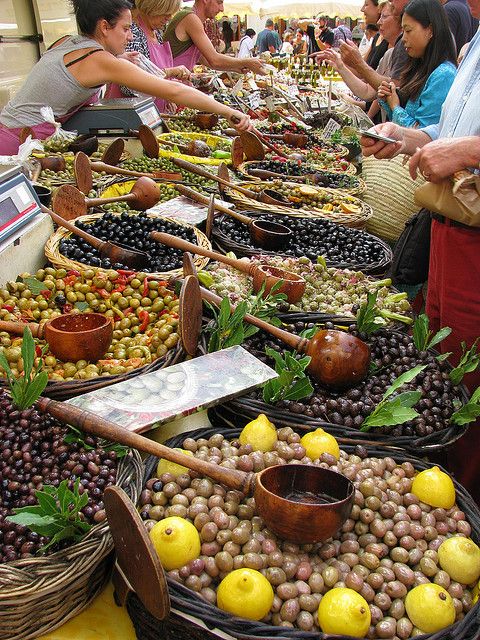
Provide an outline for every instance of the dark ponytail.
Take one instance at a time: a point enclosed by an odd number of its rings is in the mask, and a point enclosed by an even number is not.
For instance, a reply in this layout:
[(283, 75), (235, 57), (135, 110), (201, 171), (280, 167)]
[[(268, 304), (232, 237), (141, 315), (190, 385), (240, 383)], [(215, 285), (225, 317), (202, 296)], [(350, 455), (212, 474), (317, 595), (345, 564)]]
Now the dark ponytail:
[(91, 36), (94, 34), (97, 24), (102, 19), (107, 20), (110, 25), (114, 26), (123, 12), (127, 9), (132, 9), (132, 2), (129, 0), (70, 0), (72, 5), (80, 34)]

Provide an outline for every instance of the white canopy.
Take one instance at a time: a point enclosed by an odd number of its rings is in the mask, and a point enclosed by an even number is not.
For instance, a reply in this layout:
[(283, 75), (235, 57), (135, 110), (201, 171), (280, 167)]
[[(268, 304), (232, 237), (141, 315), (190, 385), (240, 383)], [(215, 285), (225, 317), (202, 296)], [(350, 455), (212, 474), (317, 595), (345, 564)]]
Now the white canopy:
[(237, 15), (243, 16), (244, 15), (259, 15), (260, 9), (260, 2), (257, 0), (224, 0), (224, 9), (223, 13), (228, 16)]
[(350, 17), (355, 19), (363, 16), (361, 10), (362, 0), (329, 0), (308, 2), (308, 0), (260, 0), (260, 9), (259, 13), (260, 17), (304, 18), (310, 18), (319, 14), (323, 14), (332, 17)]

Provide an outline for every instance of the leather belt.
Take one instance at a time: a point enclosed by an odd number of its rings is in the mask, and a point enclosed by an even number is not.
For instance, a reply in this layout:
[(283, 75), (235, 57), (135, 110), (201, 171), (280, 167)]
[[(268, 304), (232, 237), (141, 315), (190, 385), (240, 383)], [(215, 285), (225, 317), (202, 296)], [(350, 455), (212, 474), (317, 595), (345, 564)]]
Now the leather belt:
[(480, 232), (480, 227), (475, 227), (467, 225), (452, 219), (436, 213), (431, 212), (431, 218), (447, 226), (450, 226), (465, 229), (472, 231)]

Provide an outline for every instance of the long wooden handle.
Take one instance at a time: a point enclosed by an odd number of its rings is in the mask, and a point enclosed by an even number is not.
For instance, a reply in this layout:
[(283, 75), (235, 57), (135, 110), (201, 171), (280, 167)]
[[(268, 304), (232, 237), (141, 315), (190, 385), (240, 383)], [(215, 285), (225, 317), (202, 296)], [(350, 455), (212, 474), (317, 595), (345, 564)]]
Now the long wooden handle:
[(26, 323), (11, 321), (0, 321), (0, 331), (4, 331), (16, 335), (23, 335), (25, 327), (29, 327), (33, 337), (43, 337), (43, 325), (38, 324), (34, 323)]
[[(248, 313), (244, 315), (244, 320), (253, 325), (269, 333), (283, 342), (297, 351), (305, 340), (301, 337), (274, 326)], [(201, 297), (205, 300), (218, 306), (222, 303), (222, 298), (210, 291), (200, 286)]]
[(150, 236), (154, 241), (159, 242), (167, 246), (184, 251), (190, 252), (197, 255), (202, 255), (229, 265), (240, 271), (250, 274), (252, 267), (250, 263), (228, 257), (195, 244), (191, 243), (176, 236), (161, 232), (151, 232)]
[(83, 410), (73, 405), (64, 403), (41, 397), (37, 402), (37, 407), (42, 411), (83, 431), (112, 442), (117, 442), (128, 447), (171, 461), (208, 476), (221, 483), (233, 489), (244, 491), (250, 490), (254, 474), (248, 474), (238, 470), (225, 468), (185, 454), (180, 451), (167, 447), (145, 437), (130, 431), (114, 423), (88, 411)]
[[(42, 211), (48, 214), (56, 224), (65, 228), (75, 235), (80, 237), (93, 247), (99, 250), (105, 243), (87, 232), (79, 228), (74, 224), (55, 213), (45, 206), (41, 205)], [(99, 198), (90, 200), (100, 200), (102, 204), (108, 200)], [(86, 199), (87, 203), (90, 199)]]
[(92, 207), (99, 206), (112, 203), (125, 201), (128, 202), (132, 202), (136, 200), (136, 194), (132, 192), (121, 196), (106, 198), (96, 197), (98, 198), (85, 198), (85, 200), (87, 207)]
[(261, 134), (258, 130), (254, 129), (253, 132), (261, 141), (264, 145), (277, 155), (288, 159), (288, 155), (283, 152), (284, 151), (279, 150), (266, 138)]
[[(179, 184), (176, 189), (179, 193), (201, 204), (209, 206), (210, 202), (210, 198), (207, 197), (194, 190)], [(235, 218), (241, 222), (248, 225), (254, 220), (247, 216), (241, 214), (235, 211), (232, 211), (226, 207), (223, 206), (214, 201), (214, 206), (215, 210)]]
[(122, 168), (106, 164), (106, 163), (98, 161), (90, 161), (90, 165), (93, 170), (100, 172), (104, 172), (110, 175), (124, 175), (136, 177), (141, 177), (143, 176), (153, 178), (154, 174), (146, 172), (135, 171)]
[(256, 196), (252, 191), (239, 186), (227, 180), (225, 180), (212, 173), (207, 171), (199, 166), (179, 158), (171, 158), (172, 162), (178, 166), (198, 175), (217, 182), (218, 183), (240, 192), (252, 199)]

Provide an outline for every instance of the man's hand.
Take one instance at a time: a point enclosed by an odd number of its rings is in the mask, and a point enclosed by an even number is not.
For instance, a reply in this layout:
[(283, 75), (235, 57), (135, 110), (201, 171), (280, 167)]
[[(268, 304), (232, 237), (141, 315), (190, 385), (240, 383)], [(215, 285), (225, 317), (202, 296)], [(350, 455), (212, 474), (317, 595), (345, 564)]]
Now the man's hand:
[(244, 73), (251, 72), (255, 74), (265, 75), (269, 74), (263, 62), (258, 58), (251, 58), (242, 60), (243, 66), (242, 70)]
[(420, 172), (427, 181), (437, 183), (459, 171), (471, 167), (478, 167), (480, 159), (480, 137), (476, 136), (456, 138), (443, 138), (433, 141), (418, 149), (411, 157), (409, 167), (411, 176), (415, 179)]
[(379, 159), (390, 159), (405, 151), (405, 143), (402, 128), (393, 123), (389, 122), (374, 127), (369, 130), (371, 131), (398, 141), (394, 143), (387, 143), (364, 136), (360, 137), (360, 143), (362, 148), (362, 152), (365, 157), (373, 155)]
[(229, 112), (225, 116), (230, 125), (234, 127), (239, 132), (251, 130), (252, 126), (249, 116), (237, 110), (229, 109)]
[(353, 69), (356, 70), (360, 69), (365, 63), (361, 55), (357, 46), (353, 42), (347, 41), (349, 42), (340, 42), (340, 52), (341, 58), (344, 64)]

